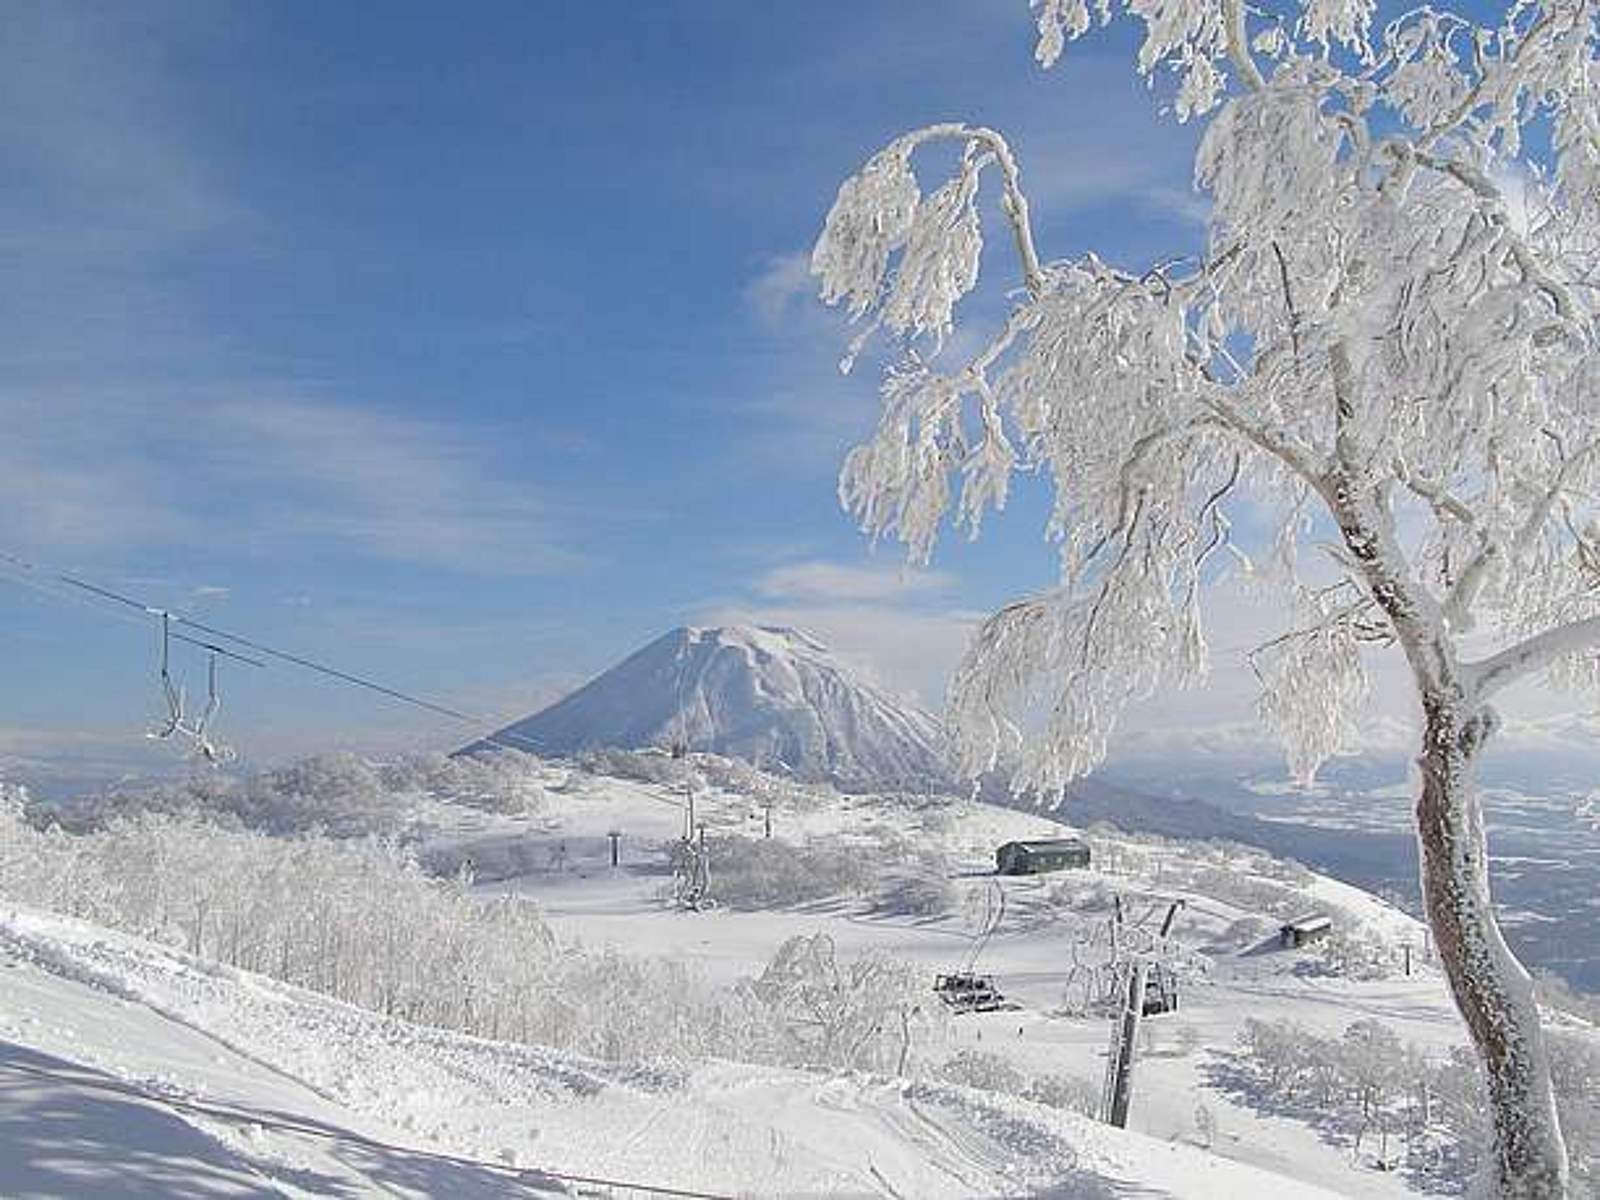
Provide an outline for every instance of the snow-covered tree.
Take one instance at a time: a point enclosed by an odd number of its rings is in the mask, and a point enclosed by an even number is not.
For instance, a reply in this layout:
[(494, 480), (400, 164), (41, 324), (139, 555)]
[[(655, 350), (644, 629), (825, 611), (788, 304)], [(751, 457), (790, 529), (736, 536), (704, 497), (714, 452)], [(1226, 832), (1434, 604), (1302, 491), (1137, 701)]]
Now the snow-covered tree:
[(781, 1059), (805, 1066), (834, 1069), (895, 1070), (902, 1074), (921, 1021), (923, 992), (915, 972), (901, 962), (870, 952), (847, 962), (839, 961), (832, 938), (822, 932), (810, 936), (798, 935), (784, 942), (751, 987), (752, 994), (770, 1011), (780, 1014), (786, 1042)]
[[(1003, 505), (1012, 472), (1031, 469), (1053, 481), (1061, 585), (1010, 605), (982, 625), (951, 687), (951, 715), (963, 767), (974, 773), (1018, 755), (1022, 784), (1057, 790), (1099, 764), (1124, 706), (1154, 689), (1197, 682), (1208, 666), (1201, 594), (1232, 552), (1228, 507), (1244, 488), (1276, 514), (1276, 533), (1248, 573), (1283, 590), (1296, 616), (1253, 656), (1263, 686), (1258, 710), (1303, 776), (1350, 741), (1369, 688), (1362, 647), (1395, 646), (1410, 669), (1422, 724), (1417, 819), (1426, 910), (1454, 996), (1485, 1069), (1494, 1129), (1490, 1183), (1503, 1196), (1564, 1196), (1569, 1178), (1532, 987), (1492, 917), (1476, 765), (1495, 728), (1495, 694), (1530, 676), (1591, 687), (1600, 680), (1600, 438), (1595, 271), (1600, 262), (1600, 123), (1595, 5), (1584, 0), (1521, 0), (1489, 22), (1422, 6), (1380, 23), (1373, 0), (1169, 0), (1034, 0), (1040, 63), (1053, 64), (1067, 42), (1123, 13), (1145, 25), (1136, 70), (1175, 74), (1174, 116), (1203, 123), (1194, 176), (1211, 203), (1202, 252), (1123, 268), (1094, 256), (1052, 261), (1039, 250), (1017, 159), (1000, 132), (956, 122), (898, 137), (842, 185), (811, 262), (823, 295), (866, 325), (887, 332), (907, 353), (885, 376), (878, 433), (844, 462), (840, 498), (870, 532), (895, 536), (925, 560), (947, 513), (975, 535), (986, 509)], [(990, 338), (968, 329), (952, 346), (979, 348), (948, 362), (957, 303), (978, 283), (984, 228), (979, 207), (992, 181), (1016, 264), (1017, 298)], [(925, 194), (913, 164), (935, 143), (955, 147), (951, 177)]]

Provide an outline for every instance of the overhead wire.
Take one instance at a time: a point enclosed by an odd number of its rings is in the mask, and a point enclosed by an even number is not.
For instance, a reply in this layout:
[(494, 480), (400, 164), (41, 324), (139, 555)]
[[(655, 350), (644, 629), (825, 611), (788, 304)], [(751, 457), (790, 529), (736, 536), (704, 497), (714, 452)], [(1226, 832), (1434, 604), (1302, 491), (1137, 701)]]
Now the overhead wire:
[[(16, 573), (5, 576), (11, 582), (53, 599), (78, 601), (88, 605), (89, 602), (59, 586), (52, 586), (53, 577), (43, 576), (39, 567), (5, 551), (0, 551), (0, 565), (8, 565), (16, 569)], [(258, 668), (264, 668), (266, 664), (257, 659), (201, 639), (171, 631), (169, 637), (173, 640), (222, 655)], [(158, 616), (162, 610), (133, 605), (147, 616)], [(126, 619), (133, 623), (143, 623), (129, 615)], [(96, 607), (93, 611), (108, 611)]]
[[(14, 572), (7, 577), (52, 598), (61, 599), (65, 594), (57, 588), (61, 584), (82, 596), (92, 596), (146, 616), (163, 616), (198, 632), (254, 651), (258, 654), (327, 677), (454, 720), (470, 727), (478, 742), (524, 752), (543, 753), (537, 744), (504, 728), (505, 722), (489, 720), (280, 648), (155, 605), (72, 574), (44, 569), (14, 554), (0, 551), (0, 561), (25, 573), (20, 579)], [(170, 638), (262, 668), (266, 663), (208, 640), (173, 631)]]

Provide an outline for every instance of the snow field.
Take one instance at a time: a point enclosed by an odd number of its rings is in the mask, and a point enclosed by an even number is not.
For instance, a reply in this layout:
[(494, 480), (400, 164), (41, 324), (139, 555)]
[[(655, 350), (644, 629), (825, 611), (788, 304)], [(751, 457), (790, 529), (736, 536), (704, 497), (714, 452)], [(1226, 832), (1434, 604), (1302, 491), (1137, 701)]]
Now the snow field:
[[(0, 1014), (0, 1076), (13, 1103), (1, 1123), (18, 1149), (17, 1079), (42, 1071), (50, 1105), (79, 1114), (92, 1108), (73, 1081), (92, 1076), (133, 1089), (122, 1100), (143, 1110), (143, 1126), (115, 1113), (50, 1153), (26, 1146), (4, 1157), (6, 1195), (49, 1195), (67, 1179), (114, 1181), (119, 1194), (270, 1195), (372, 1194), (507, 1195), (513, 1166), (635, 1180), (731, 1195), (1110, 1195), (1135, 1184), (1143, 1194), (1221, 1197), (1279, 1185), (1182, 1145), (1164, 1145), (1022, 1101), (941, 1085), (851, 1075), (833, 1078), (731, 1064), (710, 1064), (687, 1073), (622, 1068), (410, 1026), (238, 971), (209, 967), (173, 951), (64, 917), (13, 907), (0, 916), (6, 987)], [(530, 1192), (555, 1186), (537, 1175), (516, 1184)], [(131, 1168), (126, 1139), (147, 1136)], [(450, 1160), (447, 1151), (483, 1160), (479, 1167)]]
[[(748, 789), (742, 776), (699, 758), (694, 765), (719, 785), (699, 788), (695, 812), (713, 838), (759, 837), (769, 798), (779, 852), (811, 846), (865, 860), (862, 888), (777, 907), (682, 913), (665, 904), (667, 848), (684, 828), (683, 792), (675, 783), (619, 778), (560, 764), (537, 764), (538, 811), (515, 814), (415, 798), (419, 852), (442, 868), (491, 866), (475, 890), (531, 896), (561, 942), (687, 966), (710, 987), (759, 976), (787, 938), (826, 934), (842, 961), (873, 953), (906, 963), (923, 979), (967, 965), (995, 975), (1018, 1009), (946, 1019), (930, 990), (905, 1079), (703, 1060), (614, 1062), (421, 1027), (83, 923), (0, 901), (0, 944), (43, 999), (28, 1012), (0, 1000), (0, 1038), (18, 1054), (51, 1055), (63, 1109), (73, 1109), (71, 1071), (104, 1071), (153, 1092), (139, 1101), (244, 1161), (229, 1167), (286, 1195), (342, 1143), (368, 1137), (385, 1148), (352, 1165), (343, 1149), (333, 1156), (366, 1189), (369, 1157), (416, 1156), (432, 1170), (480, 1171), (503, 1190), (509, 1165), (735, 1195), (1116, 1195), (1301, 1194), (1408, 1195), (1407, 1183), (1288, 1113), (1218, 1086), (1246, 1018), (1288, 1019), (1333, 1038), (1359, 1017), (1380, 1018), (1405, 1040), (1440, 1053), (1462, 1037), (1437, 975), (1421, 962), (1413, 979), (1329, 977), (1318, 953), (1277, 953), (1273, 918), (1251, 904), (1328, 907), (1341, 923), (1390, 949), (1421, 941), (1417, 923), (1362, 892), (1242, 849), (1091, 832), (1098, 868), (1030, 879), (994, 879), (991, 852), (998, 842), (1060, 831), (1045, 816), (960, 801), (841, 795), (822, 788)], [(1071, 964), (1101, 955), (1112, 894), (1122, 896), (1130, 928), (1151, 930), (1173, 897), (1186, 901), (1175, 931), (1187, 973), (1180, 1013), (1146, 1021), (1129, 1133), (1002, 1091), (965, 1089), (940, 1077), (943, 1062), (962, 1052), (1028, 1077), (1053, 1076), (1092, 1094), (1104, 1073), (1107, 1023), (1063, 1004)], [(873, 892), (879, 873), (940, 871), (948, 910), (915, 914), (882, 908)], [(622, 831), (622, 866), (609, 867), (609, 831)], [(295, 1115), (295, 1122), (241, 1121), (237, 1112)], [(293, 1127), (307, 1119), (338, 1136), (318, 1140)], [(230, 1120), (194, 1110), (223, 1096)], [(979, 939), (1004, 892), (1004, 918)], [(261, 1095), (262, 1072), (289, 1092)], [(231, 1063), (219, 1083), (207, 1056)], [(75, 1026), (54, 1014), (83, 1011)]]

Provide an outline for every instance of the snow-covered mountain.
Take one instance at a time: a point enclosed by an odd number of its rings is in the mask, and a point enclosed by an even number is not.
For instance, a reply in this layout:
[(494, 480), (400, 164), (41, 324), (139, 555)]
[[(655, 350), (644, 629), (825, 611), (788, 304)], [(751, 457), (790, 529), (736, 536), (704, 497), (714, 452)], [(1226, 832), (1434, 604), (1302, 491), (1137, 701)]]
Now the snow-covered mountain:
[(717, 628), (678, 628), (657, 639), (561, 701), (462, 751), (469, 754), (501, 743), (550, 755), (567, 755), (602, 747), (668, 747), (680, 741), (691, 750), (722, 754), (809, 780), (828, 780), (847, 788), (924, 788), (944, 785), (950, 777), (941, 752), (943, 733), (936, 718), (862, 680), (812, 637), (790, 628), (733, 626)]

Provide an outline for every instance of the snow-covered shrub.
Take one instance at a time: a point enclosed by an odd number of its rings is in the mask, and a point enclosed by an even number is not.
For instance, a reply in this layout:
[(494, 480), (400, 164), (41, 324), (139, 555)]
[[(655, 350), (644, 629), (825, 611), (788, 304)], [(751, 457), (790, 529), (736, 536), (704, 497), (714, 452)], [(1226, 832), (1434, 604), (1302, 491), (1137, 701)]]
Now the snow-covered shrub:
[[(1251, 1018), (1241, 1032), (1242, 1061), (1255, 1094), (1280, 1104), (1299, 1105), (1303, 1116), (1360, 1148), (1368, 1134), (1379, 1134), (1378, 1157), (1391, 1161), (1389, 1138), (1400, 1136), (1407, 1169), (1432, 1188), (1457, 1186), (1477, 1173), (1482, 1148), (1488, 1144), (1488, 1126), (1481, 1069), (1466, 1047), (1455, 1047), (1442, 1058), (1430, 1056), (1414, 1044), (1404, 1044), (1392, 1028), (1372, 1019), (1352, 1023), (1339, 1038), (1325, 1037), (1290, 1020), (1263, 1021)], [(1600, 1176), (1600, 1038), (1593, 1029), (1549, 1028), (1556, 1095), (1574, 1181), (1574, 1195), (1599, 1194)]]
[(1391, 1112), (1405, 1085), (1406, 1058), (1400, 1038), (1392, 1028), (1372, 1018), (1351, 1023), (1338, 1043), (1336, 1076), (1359, 1109), (1361, 1124), (1354, 1141), (1359, 1150), (1363, 1135), (1375, 1126), (1383, 1140), (1379, 1153), (1386, 1161)]
[(486, 898), (472, 893), (463, 879), (434, 879), (396, 842), (378, 839), (276, 838), (187, 816), (144, 813), (82, 836), (29, 824), (18, 801), (0, 802), (0, 896), (78, 916), (411, 1021), (497, 1038), (539, 1043), (610, 1058), (696, 1058), (714, 1052), (736, 1056), (772, 1037), (757, 1036), (738, 998), (703, 984), (677, 964), (577, 953), (558, 944), (532, 903), (513, 897)]
[(1100, 1086), (1093, 1080), (1084, 1076), (1053, 1074), (1035, 1075), (1028, 1081), (1021, 1094), (1026, 1098), (1053, 1108), (1074, 1112), (1093, 1118), (1098, 1118), (1100, 1105)]
[(610, 747), (603, 747), (585, 751), (577, 757), (578, 766), (589, 773), (638, 782), (674, 786), (682, 785), (689, 777), (693, 760), (676, 758), (657, 750), (632, 750)]
[(1333, 931), (1317, 943), (1311, 957), (1302, 961), (1297, 968), (1300, 973), (1315, 974), (1366, 981), (1386, 979), (1398, 974), (1400, 969), (1393, 949), (1372, 931), (1337, 922)]
[(321, 832), (337, 837), (396, 836), (408, 828), (420, 800), (428, 798), (504, 813), (537, 812), (545, 801), (540, 760), (514, 751), (454, 759), (440, 755), (412, 755), (379, 765), (348, 752), (316, 755), (282, 767), (240, 776), (200, 771), (180, 783), (78, 798), (48, 814), (67, 829), (80, 832), (105, 827), (118, 819), (145, 813), (170, 814), (196, 813), (218, 822), (280, 835)]
[(940, 1079), (967, 1087), (1016, 1095), (1022, 1095), (1028, 1083), (1024, 1073), (1003, 1056), (970, 1048), (961, 1050), (937, 1067), (936, 1074)]
[(1112, 890), (1098, 879), (1076, 879), (1070, 878), (1050, 885), (1046, 895), (1051, 908), (1074, 914), (1092, 914), (1109, 911), (1113, 907)]
[(21, 791), (0, 789), (0, 897), (77, 916), (414, 1022), (570, 1050), (615, 1061), (731, 1059), (822, 1069), (905, 1070), (918, 1043), (944, 1015), (926, 1004), (925, 979), (902, 963), (872, 953), (842, 962), (824, 935), (785, 942), (759, 978), (734, 989), (712, 988), (682, 964), (560, 945), (531, 903), (513, 896), (487, 898), (472, 892), (465, 877), (432, 878), (400, 842), (377, 838), (274, 837), (185, 814), (139, 813), (83, 835), (30, 823)]
[(1239, 1036), (1248, 1066), (1270, 1094), (1297, 1095), (1310, 1077), (1312, 1064), (1326, 1056), (1321, 1039), (1303, 1026), (1285, 1019), (1266, 1021), (1248, 1017)]
[(438, 800), (500, 813), (523, 814), (539, 811), (545, 803), (541, 759), (516, 750), (505, 749), (453, 758), (440, 754), (410, 754), (379, 766), (379, 776), (387, 792), (397, 795), (420, 794)]
[(1223, 945), (1243, 948), (1257, 945), (1275, 930), (1272, 923), (1263, 918), (1255, 916), (1245, 916), (1232, 921), (1223, 932), (1220, 940)]
[(1536, 969), (1532, 972), (1535, 988), (1535, 993), (1540, 1004), (1586, 1021), (1592, 1025), (1600, 1026), (1600, 997), (1577, 991), (1565, 979), (1547, 969)]
[(1098, 1117), (1100, 1102), (1100, 1088), (1095, 1082), (1085, 1077), (1046, 1073), (1030, 1076), (1006, 1058), (990, 1052), (967, 1048), (959, 1051), (939, 1065), (933, 1074), (941, 1080), (966, 1087), (1020, 1097), (1043, 1105), (1092, 1117)]
[(813, 838), (799, 845), (783, 841), (730, 835), (708, 839), (712, 868), (712, 893), (719, 902), (732, 907), (750, 909), (797, 905), (844, 894), (865, 894), (879, 882), (883, 864), (876, 860), (870, 847), (836, 838)]
[(1263, 878), (1236, 867), (1220, 865), (1191, 865), (1181, 862), (1169, 863), (1167, 884), (1200, 893), (1247, 911), (1263, 913), (1283, 921), (1302, 915), (1311, 904), (1308, 893), (1299, 888), (1274, 880)]
[(877, 910), (886, 914), (925, 917), (940, 916), (950, 913), (959, 903), (960, 891), (946, 874), (927, 871), (897, 874), (886, 880), (879, 889), (873, 904)]
[(836, 788), (824, 781), (802, 781), (786, 775), (764, 771), (742, 760), (709, 754), (695, 754), (692, 758), (707, 785), (728, 792), (748, 797), (758, 804), (772, 804), (775, 808), (798, 812), (811, 811), (837, 802), (839, 794)]
[(746, 992), (758, 1005), (777, 1020), (780, 1029), (779, 1060), (787, 1064), (814, 1068), (869, 1070), (903, 1073), (919, 1030), (926, 1022), (924, 984), (919, 974), (902, 962), (875, 952), (865, 952), (848, 961), (840, 961), (831, 937), (823, 933), (789, 938)]
[(407, 823), (414, 797), (389, 792), (374, 765), (351, 753), (328, 753), (307, 758), (284, 767), (238, 777), (216, 772), (198, 772), (181, 783), (157, 786), (134, 792), (115, 792), (79, 798), (50, 813), (49, 817), (72, 831), (88, 831), (143, 814), (200, 814), (214, 821), (280, 835), (318, 831), (345, 837), (398, 834)]
[(317, 755), (236, 781), (223, 776), (196, 776), (185, 786), (185, 793), (203, 811), (231, 816), (250, 829), (278, 835), (322, 831), (334, 836), (393, 835), (404, 827), (411, 806), (387, 791), (375, 765), (359, 756), (344, 751)]

